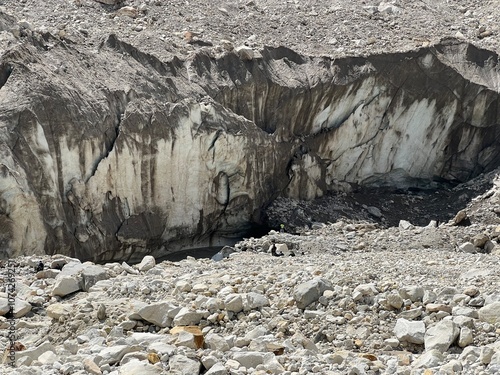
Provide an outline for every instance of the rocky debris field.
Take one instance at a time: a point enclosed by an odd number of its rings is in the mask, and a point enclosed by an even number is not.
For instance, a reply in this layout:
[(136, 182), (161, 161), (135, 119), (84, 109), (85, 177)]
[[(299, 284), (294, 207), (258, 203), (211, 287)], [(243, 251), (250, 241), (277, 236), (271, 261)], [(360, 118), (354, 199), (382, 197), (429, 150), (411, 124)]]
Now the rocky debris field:
[(175, 56), (182, 56), (203, 48), (220, 49), (229, 44), (244, 45), (257, 49), (267, 46), (286, 46), (304, 54), (341, 56), (406, 51), (428, 45), (446, 37), (455, 37), (473, 42), (480, 47), (499, 51), (500, 11), (496, 0), (457, 0), (453, 1), (399, 0), (383, 2), (376, 0), (353, 1), (345, 0), (322, 1), (316, 0), (299, 1), (263, 0), (216, 1), (154, 0), (76, 0), (66, 1), (46, 0), (4, 0), (0, 2), (8, 13), (14, 14), (22, 21), (21, 26), (43, 32), (47, 31), (73, 43), (97, 47), (101, 43), (102, 37), (113, 33), (123, 40), (163, 59)]
[[(178, 262), (159, 262), (147, 255), (140, 264), (115, 263), (95, 264), (59, 255), (17, 258), (1, 264), (0, 304), (1, 348), (9, 348), (8, 332), (15, 326), (15, 370), (9, 367), (9, 350), (5, 349), (0, 373), (35, 375), (72, 374), (183, 374), (187, 375), (260, 374), (500, 374), (500, 192), (497, 171), (441, 192), (342, 193), (310, 203), (279, 199), (268, 211), (270, 225), (276, 227), (285, 221), (285, 231), (243, 240), (223, 253), (229, 256), (219, 260), (188, 258)], [(471, 41), (478, 46), (499, 52), (500, 11), (496, 0), (418, 1), (269, 1), (249, 0), (234, 2), (76, 0), (70, 1), (0, 0), (1, 11), (17, 17), (17, 28), (0, 32), (1, 47), (18, 43), (22, 34), (49, 32), (75, 48), (96, 50), (111, 33), (161, 60), (187, 56), (201, 49), (221, 51), (244, 45), (256, 50), (265, 45), (290, 47), (304, 54), (339, 56), (414, 50), (448, 36)], [(12, 317), (9, 313), (9, 272), (15, 271), (16, 297)], [(44, 270), (35, 271), (41, 260)]]
[[(212, 374), (488, 374), (500, 372), (500, 230), (497, 217), (500, 200), (499, 181), (492, 172), (491, 188), (473, 199), (449, 221), (418, 226), (402, 219), (397, 227), (385, 228), (379, 224), (367, 221), (343, 219), (331, 224), (315, 223), (312, 229), (304, 228), (300, 234), (271, 231), (267, 236), (246, 239), (220, 253), (226, 256), (220, 260), (188, 258), (178, 262), (157, 262), (147, 255), (140, 264), (110, 263), (99, 265), (62, 256), (22, 257), (15, 260), (16, 287), (17, 293), (13, 316), (18, 337), (15, 374)], [(6, 275), (8, 264), (2, 264), (3, 289), (0, 300), (1, 324), (3, 330), (9, 329)], [(478, 188), (485, 180), (484, 176), (467, 184), (469, 189)], [(8, 356), (4, 355), (3, 373), (8, 371)], [(2, 336), (1, 347), (9, 347), (8, 339)], [(41, 260), (45, 269), (34, 272)]]

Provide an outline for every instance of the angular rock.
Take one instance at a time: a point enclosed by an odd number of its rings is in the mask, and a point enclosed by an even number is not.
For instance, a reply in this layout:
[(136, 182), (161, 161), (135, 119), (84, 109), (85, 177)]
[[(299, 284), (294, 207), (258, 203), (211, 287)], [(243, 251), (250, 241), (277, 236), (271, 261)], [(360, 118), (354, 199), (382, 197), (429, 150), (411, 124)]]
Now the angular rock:
[(225, 338), (217, 334), (213, 333), (210, 333), (206, 336), (205, 341), (206, 345), (209, 349), (221, 352), (224, 352), (229, 351), (230, 347)]
[(27, 361), (23, 363), (29, 366), (30, 365), (32, 361), (36, 360), (44, 353), (49, 351), (54, 352), (56, 351), (55, 347), (50, 343), (48, 342), (44, 342), (35, 348), (22, 351), (16, 351), (15, 355), (16, 357), (16, 363), (20, 358), (25, 357), (27, 357)]
[(147, 254), (137, 266), (137, 269), (142, 272), (145, 272), (151, 269), (156, 266), (156, 261), (154, 257)]
[(266, 296), (263, 295), (259, 293), (253, 292), (249, 292), (244, 295), (242, 302), (243, 302), (243, 311), (247, 311), (260, 308), (265, 306), (269, 306), (269, 301)]
[(201, 363), (199, 361), (191, 359), (182, 355), (173, 355), (169, 360), (170, 372), (180, 375), (199, 375), (201, 367)]
[(57, 278), (51, 293), (54, 296), (59, 296), (63, 297), (67, 295), (81, 290), (79, 280), (72, 276), (64, 276)]
[(10, 311), (10, 306), (9, 302), (7, 298), (0, 298), (0, 316), (2, 316), (6, 314)]
[(446, 312), (450, 314), (452, 313), (452, 307), (448, 305), (439, 303), (430, 303), (426, 305), (426, 311), (429, 313), (433, 313), (437, 312), (442, 311)]
[(436, 349), (431, 349), (422, 354), (412, 363), (412, 367), (417, 368), (431, 368), (436, 367), (443, 362), (445, 358), (442, 353), (442, 352)]
[(83, 290), (87, 292), (93, 286), (99, 281), (108, 279), (109, 277), (107, 270), (103, 267), (98, 265), (91, 265), (84, 268), (81, 274), (83, 283)]
[(132, 345), (116, 345), (114, 346), (105, 348), (99, 352), (95, 360), (99, 366), (102, 366), (108, 364), (112, 365), (121, 361), (124, 355), (129, 353), (136, 352), (142, 350), (142, 346)]
[(159, 375), (163, 373), (162, 369), (160, 367), (154, 366), (146, 362), (135, 359), (128, 362), (120, 366), (119, 375)]
[(422, 300), (425, 292), (423, 288), (419, 286), (407, 286), (409, 287), (404, 287), (400, 288), (399, 293), (403, 299), (409, 299), (413, 302), (423, 301)]
[(480, 321), (486, 322), (492, 324), (496, 324), (500, 323), (500, 302), (493, 302), (479, 309), (478, 313)]
[(173, 320), (173, 324), (177, 326), (188, 326), (195, 325), (199, 324), (201, 319), (203, 318), (203, 314), (199, 312), (191, 310), (187, 308), (181, 308), (177, 314), (175, 316)]
[(298, 285), (294, 290), (293, 296), (297, 304), (297, 308), (304, 309), (309, 305), (314, 302), (318, 300), (326, 290), (332, 290), (333, 288), (329, 281), (321, 278), (317, 278)]
[(446, 319), (439, 322), (435, 325), (427, 330), (425, 334), (424, 342), (425, 348), (428, 351), (437, 350), (442, 353), (446, 352), (450, 346), (457, 338), (460, 332), (460, 330), (456, 324), (451, 320)]
[(480, 316), (479, 315), (477, 310), (473, 308), (462, 306), (454, 306), (452, 309), (452, 315), (455, 316), (463, 316), (472, 318), (476, 319)]
[(173, 327), (170, 331), (170, 335), (179, 335), (176, 341), (176, 345), (189, 347), (194, 349), (198, 349), (203, 347), (204, 343), (204, 336), (200, 328), (196, 326), (179, 326)]
[(226, 310), (229, 311), (237, 313), (243, 310), (243, 298), (241, 294), (234, 294), (234, 293), (226, 296), (224, 300), (224, 305)]
[(264, 363), (264, 358), (265, 360), (266, 353), (256, 352), (237, 352), (233, 354), (232, 358), (243, 366), (247, 368), (254, 368), (254, 369), (259, 365)]
[(39, 356), (37, 360), (43, 365), (51, 365), (55, 362), (59, 361), (59, 357), (52, 351), (47, 351), (45, 352)]
[(424, 344), (425, 329), (425, 325), (423, 321), (411, 321), (401, 318), (397, 320), (394, 330), (394, 333), (399, 341), (404, 341), (416, 344)]
[(473, 343), (473, 336), (472, 331), (470, 328), (466, 327), (462, 327), (459, 334), (458, 341), (458, 347), (459, 345), (462, 349), (463, 348)]
[(53, 319), (58, 320), (62, 316), (69, 316), (73, 311), (72, 304), (55, 303), (50, 305), (46, 308), (47, 317), (48, 316)]
[(138, 315), (143, 319), (156, 325), (163, 328), (171, 325), (175, 317), (180, 310), (180, 308), (174, 305), (170, 302), (160, 302), (152, 304), (143, 307), (138, 311)]
[(404, 302), (402, 297), (399, 294), (391, 293), (386, 296), (387, 302), (392, 308), (396, 309), (400, 309), (403, 305)]
[(228, 372), (222, 363), (218, 362), (219, 363), (216, 363), (212, 366), (210, 368), (205, 374), (206, 375), (228, 375)]
[(477, 252), (477, 248), (475, 247), (473, 243), (469, 242), (465, 242), (459, 246), (459, 250), (462, 252), (469, 253), (475, 253)]
[(88, 373), (92, 375), (102, 375), (102, 373), (99, 367), (94, 361), (92, 358), (84, 358), (82, 362), (85, 370)]
[[(14, 302), (13, 312), (14, 318), (19, 318), (24, 316), (31, 311), (32, 307), (33, 306), (29, 303), (21, 299), (17, 298), (15, 298), (15, 304)], [(9, 311), (9, 309), (6, 310)]]
[(125, 262), (122, 262), (121, 266), (127, 273), (132, 274), (138, 274), (139, 272), (138, 270), (132, 267)]

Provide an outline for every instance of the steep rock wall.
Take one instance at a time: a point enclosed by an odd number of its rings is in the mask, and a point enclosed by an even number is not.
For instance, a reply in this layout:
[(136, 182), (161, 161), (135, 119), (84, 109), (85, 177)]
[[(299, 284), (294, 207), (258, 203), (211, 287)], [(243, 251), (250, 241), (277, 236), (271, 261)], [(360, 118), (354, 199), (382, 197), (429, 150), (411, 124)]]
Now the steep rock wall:
[(185, 60), (161, 61), (111, 36), (93, 51), (82, 49), (48, 35), (30, 34), (18, 45), (6, 50), (0, 60), (0, 249), (3, 257), (24, 253), (64, 253), (92, 260), (139, 259), (147, 252), (159, 256), (178, 249), (221, 244), (246, 232), (251, 224), (260, 223), (262, 210), (278, 195), (309, 200), (333, 189), (346, 188), (350, 184), (410, 186), (430, 186), (437, 180), (465, 180), (499, 164), (499, 76), (497, 55), (452, 41), (410, 53), (349, 58), (340, 60), (324, 57), (305, 57), (285, 48), (267, 49), (252, 60), (241, 60), (235, 52), (214, 56), (212, 51), (198, 53)]

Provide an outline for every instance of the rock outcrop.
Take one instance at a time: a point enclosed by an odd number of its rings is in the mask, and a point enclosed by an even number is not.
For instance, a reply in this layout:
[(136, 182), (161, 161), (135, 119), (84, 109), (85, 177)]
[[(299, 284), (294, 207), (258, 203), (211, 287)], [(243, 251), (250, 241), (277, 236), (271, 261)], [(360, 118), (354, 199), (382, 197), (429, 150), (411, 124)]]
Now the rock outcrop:
[[(267, 48), (243, 60), (235, 51), (219, 53), (209, 48), (184, 59), (161, 60), (111, 35), (93, 50), (52, 35), (25, 29), (0, 58), (0, 246), (2, 257), (33, 253), (60, 253), (96, 261), (119, 259), (138, 261), (147, 253), (159, 256), (178, 249), (224, 244), (261, 222), (262, 210), (279, 195), (307, 200), (351, 184), (374, 186), (432, 186), (438, 181), (463, 181), (499, 165), (498, 133), (500, 76), (496, 54), (453, 40), (412, 52), (340, 59), (302, 56), (286, 48)], [(13, 28), (10, 18), (2, 17), (2, 30)]]

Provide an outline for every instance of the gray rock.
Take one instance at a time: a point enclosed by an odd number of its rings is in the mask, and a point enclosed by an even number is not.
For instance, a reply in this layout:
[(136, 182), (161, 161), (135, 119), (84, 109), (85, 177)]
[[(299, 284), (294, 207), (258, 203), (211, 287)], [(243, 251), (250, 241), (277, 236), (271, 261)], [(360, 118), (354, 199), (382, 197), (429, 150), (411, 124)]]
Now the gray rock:
[(443, 362), (445, 358), (439, 350), (435, 349), (432, 349), (422, 354), (412, 363), (412, 367), (417, 368), (431, 368), (436, 367)]
[(108, 279), (109, 277), (107, 270), (103, 267), (98, 265), (90, 265), (85, 267), (82, 271), (83, 290), (87, 292), (93, 286), (99, 281)]
[(474, 346), (468, 346), (463, 349), (463, 350), (459, 357), (460, 361), (462, 361), (462, 363), (469, 364), (478, 362), (479, 359), (481, 354), (481, 348)]
[(193, 349), (198, 349), (199, 347), (195, 336), (193, 333), (185, 331), (180, 331), (177, 335), (177, 340), (176, 338), (175, 345), (177, 346), (181, 346)]
[(155, 258), (152, 256), (148, 255), (147, 254), (137, 266), (137, 269), (142, 272), (145, 272), (153, 268), (156, 264)]
[(138, 274), (139, 272), (138, 270), (132, 267), (125, 262), (122, 262), (121, 266), (127, 273), (132, 274)]
[(49, 351), (54, 352), (56, 351), (55, 347), (50, 343), (48, 342), (44, 342), (35, 348), (22, 351), (19, 351), (15, 353), (16, 359), (16, 364), (19, 359), (23, 357), (27, 357), (27, 361), (24, 361), (24, 365), (25, 364), (29, 366), (30, 365), (32, 361), (36, 360), (44, 353)]
[[(31, 304), (19, 298), (15, 298), (14, 302), (13, 311), (14, 318), (20, 318), (24, 316), (31, 311), (32, 307)], [(7, 298), (0, 298), (0, 316), (6, 315), (10, 310), (10, 305)]]
[(500, 323), (500, 302), (494, 302), (492, 303), (487, 305), (479, 309), (478, 313), (480, 321), (486, 322), (491, 324), (495, 324)]
[(461, 306), (454, 306), (452, 309), (452, 315), (455, 316), (464, 316), (476, 319), (479, 317), (478, 311), (475, 309), (469, 307)]
[(395, 309), (400, 309), (403, 305), (404, 302), (402, 297), (398, 294), (394, 293), (391, 293), (386, 296), (386, 297), (388, 304)]
[(46, 351), (38, 357), (37, 361), (41, 363), (43, 365), (51, 365), (58, 361), (59, 361), (59, 357), (52, 351)]
[(413, 320), (419, 318), (422, 314), (422, 307), (418, 307), (418, 308), (411, 309), (409, 310), (405, 310), (401, 311), (398, 315), (398, 317), (409, 320)]
[(408, 230), (414, 227), (409, 221), (404, 220), (400, 220), (398, 225), (400, 229), (404, 230)]
[(101, 350), (96, 358), (96, 363), (101, 367), (104, 365), (108, 364), (112, 365), (121, 361), (124, 355), (130, 353), (142, 350), (142, 346), (132, 345), (113, 345), (115, 346), (105, 348)]
[(248, 351), (250, 352), (238, 352), (234, 353), (232, 358), (243, 366), (247, 368), (254, 368), (254, 369), (259, 365), (264, 363), (264, 359), (266, 355), (266, 353), (258, 352), (252, 352)]
[(228, 295), (225, 297), (224, 301), (225, 310), (237, 313), (243, 310), (243, 298), (241, 294), (238, 294), (232, 293)]
[(7, 298), (0, 298), (0, 316), (2, 316), (6, 314), (10, 311), (10, 306), (9, 302)]
[(201, 364), (199, 361), (191, 359), (182, 355), (175, 355), (170, 358), (169, 362), (170, 370), (173, 374), (184, 375), (198, 375), (200, 372)]
[(211, 258), (214, 261), (221, 261), (221, 260), (229, 257), (231, 253), (233, 253), (237, 251), (233, 248), (229, 246), (225, 246)]
[(473, 343), (473, 336), (472, 331), (470, 328), (466, 327), (462, 327), (460, 330), (458, 341), (458, 345), (462, 348), (463, 348)]
[(318, 300), (326, 290), (332, 290), (333, 288), (329, 281), (321, 278), (317, 278), (301, 284), (300, 284), (295, 288), (293, 296), (297, 304), (297, 308), (304, 309), (309, 305), (314, 302)]
[(48, 316), (53, 319), (60, 320), (58, 319), (62, 316), (70, 316), (71, 313), (72, 315), (73, 309), (71, 304), (55, 303), (50, 305), (46, 308), (47, 317)]
[(225, 338), (217, 334), (213, 333), (210, 333), (205, 336), (205, 344), (209, 349), (221, 352), (225, 352), (230, 350), (230, 347), (228, 343)]
[(203, 314), (199, 312), (191, 310), (187, 308), (181, 308), (175, 316), (173, 320), (173, 325), (180, 326), (198, 325), (203, 317)]
[(401, 318), (397, 320), (394, 330), (394, 333), (399, 341), (404, 341), (416, 344), (424, 344), (425, 329), (425, 325), (423, 321), (411, 321)]
[(142, 319), (152, 323), (160, 327), (166, 327), (171, 325), (175, 317), (180, 310), (180, 308), (174, 305), (170, 302), (160, 302), (152, 304), (142, 307), (138, 312), (138, 314)]
[(442, 374), (459, 374), (463, 371), (463, 367), (460, 361), (454, 359), (440, 367), (439, 371), (444, 373)]
[(206, 375), (227, 375), (228, 373), (228, 372), (224, 366), (223, 364), (218, 362), (219, 363), (216, 363), (212, 366), (210, 368), (205, 374)]
[(425, 292), (423, 288), (419, 286), (410, 286), (406, 287), (403, 287), (399, 289), (399, 293), (403, 299), (409, 299), (413, 302), (415, 302), (422, 301)]
[(426, 331), (424, 340), (425, 342), (425, 349), (428, 351), (437, 350), (442, 353), (446, 352), (450, 346), (457, 338), (460, 332), (459, 327), (451, 320), (447, 319), (439, 322), (435, 325)]
[(478, 249), (475, 247), (473, 243), (469, 242), (462, 243), (464, 244), (459, 245), (459, 249), (461, 252), (470, 253), (476, 253)]
[(266, 306), (269, 306), (269, 301), (266, 296), (263, 295), (259, 293), (253, 292), (249, 292), (244, 295), (243, 301), (242, 299), (243, 305), (243, 311), (247, 311), (259, 308)]
[(52, 296), (59, 296), (63, 297), (67, 295), (81, 290), (79, 280), (72, 276), (63, 276), (57, 278), (52, 291)]

